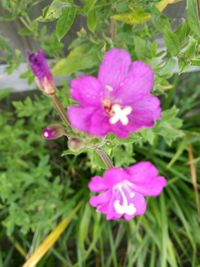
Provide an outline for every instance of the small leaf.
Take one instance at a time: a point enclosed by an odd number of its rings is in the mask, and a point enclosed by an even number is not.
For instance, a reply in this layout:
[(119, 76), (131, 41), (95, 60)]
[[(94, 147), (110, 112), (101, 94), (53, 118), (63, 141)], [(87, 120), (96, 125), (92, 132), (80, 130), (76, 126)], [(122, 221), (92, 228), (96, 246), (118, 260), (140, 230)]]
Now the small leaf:
[(156, 127), (154, 127), (153, 132), (163, 137), (167, 144), (170, 145), (171, 145), (172, 142), (178, 138), (183, 136), (183, 131), (181, 130), (180, 129), (182, 125), (182, 121), (181, 119), (176, 117), (179, 110), (175, 107), (171, 108), (162, 112), (162, 116), (161, 120), (158, 121)]
[(200, 36), (200, 21), (198, 17), (197, 8), (197, 1), (195, 0), (188, 0), (187, 3), (187, 8), (188, 22), (190, 27), (194, 34), (196, 34), (199, 38)]
[(76, 16), (77, 10), (75, 7), (70, 7), (66, 9), (65, 9), (62, 14), (60, 18), (58, 20), (56, 26), (56, 35), (59, 41), (65, 36), (70, 29), (74, 21)]
[(164, 41), (167, 48), (171, 55), (173, 56), (178, 54), (180, 49), (180, 45), (179, 40), (176, 34), (173, 32), (169, 30), (166, 30), (164, 33)]
[(92, 10), (88, 13), (87, 20), (87, 25), (90, 31), (93, 32), (95, 31), (97, 22), (96, 11), (94, 8), (93, 10)]
[(37, 20), (37, 21), (42, 22), (51, 21), (59, 18), (62, 14), (64, 8), (72, 7), (72, 1), (70, 0), (54, 0), (50, 5), (50, 6), (44, 8), (42, 14), (43, 12), (42, 16), (38, 17)]
[(98, 65), (98, 61), (97, 52), (94, 48), (87, 44), (85, 44), (80, 46), (73, 49), (66, 58), (59, 60), (53, 69), (52, 72), (56, 75), (69, 75), (73, 73), (81, 70), (90, 68), (95, 66)]

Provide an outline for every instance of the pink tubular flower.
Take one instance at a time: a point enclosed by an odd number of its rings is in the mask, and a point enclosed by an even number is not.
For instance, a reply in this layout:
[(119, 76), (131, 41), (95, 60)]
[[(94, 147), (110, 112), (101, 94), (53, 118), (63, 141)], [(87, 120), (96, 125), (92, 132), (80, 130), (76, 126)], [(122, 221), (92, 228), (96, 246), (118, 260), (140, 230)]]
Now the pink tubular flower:
[(146, 210), (146, 202), (144, 196), (158, 196), (166, 185), (166, 181), (164, 177), (158, 176), (158, 170), (149, 162), (141, 162), (125, 169), (119, 168), (111, 168), (105, 172), (103, 178), (99, 176), (94, 176), (88, 186), (92, 192), (101, 192), (98, 196), (94, 196), (90, 198), (90, 203), (93, 207), (97, 207), (97, 211), (105, 214), (107, 220), (115, 220), (123, 216), (125, 220), (129, 220), (138, 215), (142, 215)]
[(32, 70), (35, 75), (36, 79), (36, 81), (39, 87), (45, 94), (50, 95), (51, 95), (55, 93), (55, 88), (52, 75), (49, 68), (47, 60), (45, 58), (44, 52), (40, 50), (35, 53), (32, 53), (28, 52), (28, 58), (29, 64)]
[(104, 136), (109, 133), (113, 133), (121, 138), (127, 137), (130, 133), (138, 130), (143, 127), (153, 127), (156, 120), (160, 118), (161, 111), (160, 107), (160, 103), (158, 98), (150, 94), (154, 81), (154, 74), (152, 69), (144, 63), (140, 61), (131, 62), (131, 57), (127, 51), (115, 48), (105, 54), (103, 61), (100, 66), (98, 78), (93, 77), (88, 75), (77, 78), (71, 81), (71, 97), (79, 103), (79, 106), (71, 106), (68, 110), (68, 115), (73, 127), (77, 129), (96, 136)]

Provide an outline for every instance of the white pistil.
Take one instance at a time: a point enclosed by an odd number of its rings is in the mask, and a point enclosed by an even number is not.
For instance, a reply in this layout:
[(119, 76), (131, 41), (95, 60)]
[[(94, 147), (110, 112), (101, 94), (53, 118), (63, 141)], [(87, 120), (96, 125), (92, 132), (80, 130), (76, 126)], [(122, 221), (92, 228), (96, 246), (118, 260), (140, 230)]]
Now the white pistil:
[(113, 87), (109, 85), (106, 85), (105, 88), (109, 91), (113, 91)]
[[(115, 200), (114, 202), (114, 206), (115, 210), (118, 214), (122, 214), (133, 215), (136, 211), (136, 209), (133, 203), (128, 204), (128, 201), (126, 196), (124, 192), (122, 187), (124, 186), (120, 185), (122, 184), (118, 185), (117, 189), (118, 189), (121, 195), (123, 203), (121, 204), (120, 205), (120, 200)], [(135, 194), (132, 192), (130, 197), (133, 198)]]
[(112, 124), (116, 124), (120, 120), (123, 125), (127, 125), (129, 121), (128, 119), (128, 115), (132, 112), (132, 108), (129, 106), (128, 106), (123, 109), (121, 107), (119, 104), (115, 104), (112, 106), (112, 110), (114, 113), (110, 119), (109, 122)]

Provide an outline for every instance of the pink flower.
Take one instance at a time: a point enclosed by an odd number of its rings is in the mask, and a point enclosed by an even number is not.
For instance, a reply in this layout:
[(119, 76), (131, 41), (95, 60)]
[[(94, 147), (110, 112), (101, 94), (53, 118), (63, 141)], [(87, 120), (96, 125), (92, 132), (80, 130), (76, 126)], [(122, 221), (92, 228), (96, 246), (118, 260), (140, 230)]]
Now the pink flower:
[(90, 203), (93, 207), (97, 207), (97, 211), (105, 214), (107, 220), (114, 220), (119, 218), (123, 216), (125, 220), (129, 220), (138, 215), (142, 215), (146, 210), (146, 202), (144, 196), (158, 196), (166, 185), (166, 181), (164, 177), (158, 176), (158, 170), (149, 162), (141, 162), (125, 169), (119, 168), (112, 168), (106, 171), (103, 177), (98, 176), (94, 176), (88, 186), (92, 192), (100, 192), (99, 196), (94, 196), (90, 198)]
[(73, 127), (77, 129), (96, 136), (104, 136), (109, 133), (113, 133), (121, 138), (125, 138), (131, 133), (136, 131), (143, 127), (153, 127), (156, 120), (160, 118), (161, 111), (160, 107), (160, 103), (158, 98), (150, 94), (154, 81), (154, 74), (152, 69), (147, 65), (140, 61), (131, 62), (131, 57), (127, 51), (115, 48), (105, 54), (103, 61), (100, 66), (98, 78), (93, 77), (88, 75), (77, 78), (71, 81), (71, 97), (79, 103), (79, 106), (71, 106), (68, 110), (68, 115)]

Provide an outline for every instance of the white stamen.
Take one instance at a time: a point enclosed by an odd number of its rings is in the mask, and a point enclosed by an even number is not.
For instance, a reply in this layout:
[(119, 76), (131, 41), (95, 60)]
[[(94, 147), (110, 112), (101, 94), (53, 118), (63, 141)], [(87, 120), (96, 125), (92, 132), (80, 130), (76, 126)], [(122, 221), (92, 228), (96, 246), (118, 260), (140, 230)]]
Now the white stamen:
[[(133, 203), (128, 204), (128, 201), (126, 196), (122, 188), (122, 185), (118, 185), (118, 189), (122, 197), (123, 202), (121, 205), (119, 200), (115, 200), (114, 202), (114, 206), (115, 210), (118, 214), (122, 214), (133, 215), (136, 211), (136, 209)], [(133, 191), (132, 193), (134, 194)]]
[(48, 132), (44, 132), (44, 137), (48, 137), (48, 135), (49, 137)]
[(105, 88), (109, 91), (113, 91), (113, 87), (109, 85), (106, 85)]
[(116, 104), (112, 106), (112, 110), (114, 113), (112, 117), (111, 117), (109, 121), (112, 124), (116, 124), (120, 120), (123, 125), (127, 125), (129, 121), (127, 116), (132, 112), (132, 108), (129, 106), (128, 106), (123, 109), (121, 107), (119, 104)]

